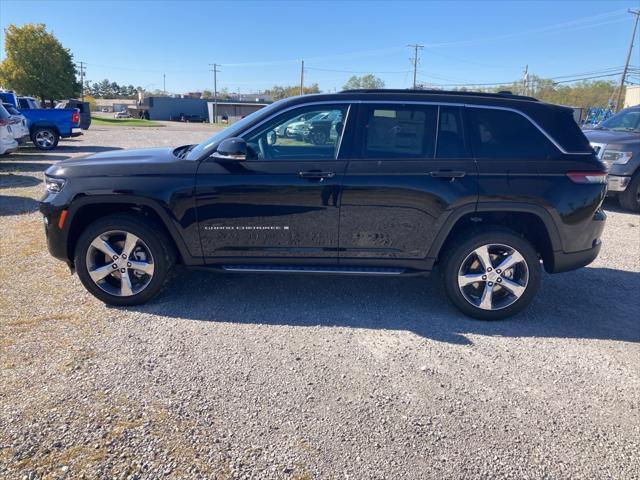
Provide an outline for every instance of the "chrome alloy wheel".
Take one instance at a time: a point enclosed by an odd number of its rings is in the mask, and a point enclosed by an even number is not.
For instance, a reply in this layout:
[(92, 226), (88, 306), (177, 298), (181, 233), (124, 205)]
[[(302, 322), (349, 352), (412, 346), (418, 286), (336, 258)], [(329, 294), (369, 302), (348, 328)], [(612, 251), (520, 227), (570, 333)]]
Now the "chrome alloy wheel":
[(527, 263), (522, 255), (511, 246), (500, 244), (488, 244), (479, 247), (472, 251), (463, 261), (458, 274), (458, 286), (464, 298), (475, 307), (485, 310), (498, 310), (508, 307), (516, 302), (525, 292), (529, 279), (529, 269)]
[(87, 250), (86, 259), (86, 265), (89, 276), (97, 286), (107, 293), (117, 296), (132, 296), (144, 290), (150, 283), (154, 273), (154, 262), (149, 247), (139, 238), (130, 232), (115, 230), (103, 233), (94, 239)]
[(34, 137), (34, 141), (38, 146), (43, 148), (47, 148), (51, 147), (55, 143), (55, 139), (53, 134), (48, 130), (41, 130), (36, 133)]

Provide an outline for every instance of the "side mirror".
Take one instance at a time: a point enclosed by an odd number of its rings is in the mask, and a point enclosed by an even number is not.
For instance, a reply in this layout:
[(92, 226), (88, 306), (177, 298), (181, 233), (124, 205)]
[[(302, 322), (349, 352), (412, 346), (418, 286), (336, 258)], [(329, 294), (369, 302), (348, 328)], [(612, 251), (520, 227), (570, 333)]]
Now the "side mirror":
[(246, 142), (244, 139), (237, 137), (232, 137), (224, 140), (220, 143), (216, 150), (212, 155), (213, 158), (227, 160), (242, 161), (246, 160), (247, 154), (247, 147)]
[(277, 135), (275, 131), (272, 130), (267, 133), (267, 144), (270, 146), (275, 145), (277, 141)]

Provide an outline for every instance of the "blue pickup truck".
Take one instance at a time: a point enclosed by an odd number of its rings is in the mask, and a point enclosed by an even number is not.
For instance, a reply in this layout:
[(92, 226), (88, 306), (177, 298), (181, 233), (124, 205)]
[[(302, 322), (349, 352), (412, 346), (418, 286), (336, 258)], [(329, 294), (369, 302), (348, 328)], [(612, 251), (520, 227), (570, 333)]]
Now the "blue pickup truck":
[(19, 97), (12, 91), (0, 91), (0, 99), (4, 102), (14, 105), (27, 120), (31, 139), (37, 149), (42, 150), (50, 150), (55, 149), (60, 138), (66, 138), (79, 135), (80, 114), (78, 108), (62, 109), (39, 109), (36, 101), (29, 97)]

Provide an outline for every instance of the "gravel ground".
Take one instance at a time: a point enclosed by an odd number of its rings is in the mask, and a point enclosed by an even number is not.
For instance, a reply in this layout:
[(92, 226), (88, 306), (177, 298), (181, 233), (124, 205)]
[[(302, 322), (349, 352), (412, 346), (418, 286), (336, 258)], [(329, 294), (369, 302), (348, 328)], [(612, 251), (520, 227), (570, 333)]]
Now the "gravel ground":
[(36, 201), (42, 190), (42, 169), (66, 157), (110, 148), (189, 143), (204, 139), (214, 131), (207, 125), (174, 125), (161, 128), (96, 127), (47, 155), (28, 149), (0, 160), (0, 477), (9, 479), (58, 478), (353, 478), (540, 478), (639, 479), (640, 475), (640, 216), (623, 212), (610, 203), (602, 253), (595, 263), (579, 271), (544, 277), (541, 290), (530, 309), (507, 322), (487, 323), (468, 320), (447, 304), (437, 279), (232, 275), (180, 271), (157, 300), (140, 308), (108, 308), (89, 295), (63, 264), (48, 256)]

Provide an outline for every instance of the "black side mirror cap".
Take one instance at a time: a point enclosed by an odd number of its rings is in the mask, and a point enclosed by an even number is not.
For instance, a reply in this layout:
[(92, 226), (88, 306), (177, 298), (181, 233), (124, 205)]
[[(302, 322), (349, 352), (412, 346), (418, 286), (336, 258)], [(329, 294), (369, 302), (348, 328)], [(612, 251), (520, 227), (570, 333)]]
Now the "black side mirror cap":
[(216, 150), (211, 156), (216, 159), (240, 161), (246, 160), (247, 154), (247, 145), (244, 139), (237, 137), (232, 137), (224, 140), (219, 144)]

